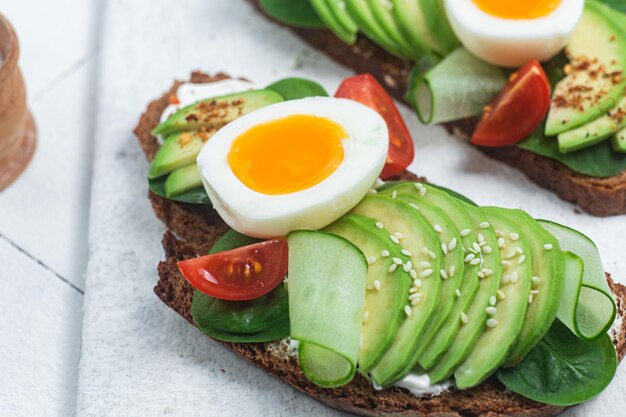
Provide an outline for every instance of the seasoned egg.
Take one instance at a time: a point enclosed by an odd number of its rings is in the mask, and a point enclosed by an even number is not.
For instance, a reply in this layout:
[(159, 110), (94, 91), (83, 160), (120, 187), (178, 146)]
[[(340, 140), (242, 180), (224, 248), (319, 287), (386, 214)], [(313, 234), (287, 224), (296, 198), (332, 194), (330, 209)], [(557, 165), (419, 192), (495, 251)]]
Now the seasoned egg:
[(495, 65), (507, 67), (519, 67), (534, 59), (545, 61), (556, 55), (566, 44), (582, 15), (585, 0), (525, 0), (521, 1), (505, 0), (445, 0), (446, 12), (451, 25), (462, 44), (477, 57)]
[(260, 238), (283, 236), (296, 229), (319, 229), (329, 224), (347, 212), (363, 198), (379, 175), (385, 162), (389, 143), (387, 126), (381, 116), (370, 108), (351, 100), (325, 97), (316, 97), (283, 102), (268, 106), (238, 118), (218, 131), (204, 146), (197, 159), (204, 186), (216, 210), (229, 226), (241, 233)]

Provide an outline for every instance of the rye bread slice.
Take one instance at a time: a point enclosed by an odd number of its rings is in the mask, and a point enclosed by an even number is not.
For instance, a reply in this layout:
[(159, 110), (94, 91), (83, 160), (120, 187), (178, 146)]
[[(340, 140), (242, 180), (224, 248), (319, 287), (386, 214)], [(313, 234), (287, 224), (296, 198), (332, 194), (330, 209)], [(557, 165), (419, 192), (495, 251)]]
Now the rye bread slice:
[[(357, 375), (353, 381), (343, 387), (334, 389), (323, 389), (309, 382), (300, 371), (296, 358), (288, 354), (286, 342), (244, 344), (220, 342), (230, 350), (300, 391), (333, 408), (365, 416), (445, 417), (547, 417), (559, 414), (566, 407), (554, 407), (529, 400), (506, 390), (495, 378), (491, 378), (479, 386), (465, 391), (453, 390), (434, 396), (417, 397), (400, 388), (378, 391), (374, 390), (364, 377)], [(174, 202), (150, 193), (149, 197), (156, 215), (165, 223), (168, 229), (162, 241), (166, 257), (158, 266), (159, 280), (153, 290), (159, 298), (191, 324), (195, 326), (191, 314), (193, 289), (181, 274), (176, 265), (177, 261), (205, 254), (215, 241), (228, 228), (215, 211), (206, 207)], [(150, 104), (134, 131), (148, 159), (152, 159), (160, 145), (150, 132), (158, 123), (161, 114), (179, 85), (177, 80), (172, 88)], [(620, 320), (613, 330), (613, 338), (621, 361), (626, 353), (626, 320)], [(613, 282), (607, 273), (607, 278), (618, 304), (618, 316), (623, 319), (626, 314), (626, 287)], [(210, 82), (227, 78), (223, 73), (212, 76), (199, 72), (193, 72), (189, 80), (193, 82)], [(424, 179), (406, 172), (397, 178), (408, 180)]]
[[(603, 217), (626, 213), (626, 171), (608, 178), (594, 178), (577, 173), (559, 162), (516, 147), (490, 148), (479, 147), (485, 154), (520, 170), (531, 180), (540, 186), (556, 193), (560, 198), (573, 203), (592, 215)], [(363, 36), (359, 36), (355, 44), (351, 46), (340, 40), (330, 30), (290, 28), (296, 35), (340, 64), (360, 73), (369, 72), (381, 82), (395, 99), (406, 103), (405, 96), (412, 64), (394, 57)], [(447, 131), (462, 140), (468, 141), (476, 123), (475, 118), (467, 120), (444, 124)], [(249, 0), (258, 11), (262, 13), (257, 0)]]

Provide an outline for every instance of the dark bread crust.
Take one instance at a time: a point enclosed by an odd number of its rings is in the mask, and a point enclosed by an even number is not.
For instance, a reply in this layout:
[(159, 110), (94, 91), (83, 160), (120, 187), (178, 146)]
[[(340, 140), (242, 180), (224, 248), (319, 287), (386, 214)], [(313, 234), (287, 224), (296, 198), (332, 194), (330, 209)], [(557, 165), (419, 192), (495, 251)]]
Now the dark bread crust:
[[(573, 203), (592, 215), (604, 217), (626, 213), (626, 171), (609, 178), (594, 178), (577, 173), (559, 162), (516, 147), (480, 148), (485, 154), (520, 170), (531, 180), (542, 187), (552, 191), (565, 200)], [(359, 36), (355, 45), (351, 46), (344, 43), (328, 30), (289, 28), (298, 36), (339, 63), (359, 73), (368, 72), (378, 79), (397, 100), (406, 102), (405, 97), (412, 64), (394, 57), (363, 36)], [(468, 120), (444, 124), (448, 131), (463, 140), (467, 141), (474, 129), (476, 120)], [(258, 0), (250, 0), (253, 5), (258, 8)]]
[[(417, 397), (399, 388), (382, 391), (375, 391), (364, 377), (359, 375), (350, 383), (343, 387), (335, 389), (322, 389), (311, 383), (302, 374), (295, 358), (277, 354), (271, 344), (263, 343), (248, 344), (219, 342), (229, 349), (295, 388), (329, 406), (341, 410), (367, 416), (448, 417), (544, 417), (557, 415), (565, 409), (535, 402), (509, 392), (494, 378), (470, 390), (462, 391), (455, 390), (431, 397)], [(227, 227), (212, 209), (170, 201), (150, 193), (150, 197), (155, 213), (170, 229), (164, 234), (163, 243), (166, 259), (158, 264), (159, 280), (154, 289), (159, 298), (191, 324), (195, 326), (191, 314), (193, 289), (181, 274), (176, 265), (177, 261), (205, 254)], [(156, 124), (171, 95), (181, 82), (176, 82), (173, 87), (160, 98), (152, 102), (141, 118), (135, 132), (148, 159), (152, 159), (159, 145), (150, 132)], [(626, 287), (614, 283), (606, 276), (618, 301), (619, 315), (624, 316), (623, 306), (626, 306)], [(626, 319), (615, 338), (620, 360), (626, 352)], [(226, 78), (223, 73), (213, 77), (195, 71), (190, 78), (194, 82), (209, 82)], [(419, 179), (414, 175), (405, 171), (399, 178), (409, 180)]]

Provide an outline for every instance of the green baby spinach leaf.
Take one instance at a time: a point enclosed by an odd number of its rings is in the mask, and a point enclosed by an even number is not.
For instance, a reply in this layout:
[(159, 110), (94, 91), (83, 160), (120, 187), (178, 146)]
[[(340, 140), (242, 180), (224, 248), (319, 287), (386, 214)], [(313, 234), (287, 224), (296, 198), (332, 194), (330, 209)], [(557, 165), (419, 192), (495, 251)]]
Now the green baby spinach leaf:
[(267, 86), (265, 89), (274, 91), (281, 95), (286, 100), (302, 99), (301, 98), (317, 96), (327, 97), (329, 95), (322, 86), (314, 81), (302, 78), (293, 77), (291, 78), (286, 78), (275, 82)]
[(311, 5), (309, 0), (260, 0), (259, 4), (264, 13), (276, 20), (290, 26), (304, 28), (324, 28), (325, 26)]
[(542, 403), (559, 406), (571, 406), (588, 400), (599, 394), (613, 379), (618, 365), (616, 350), (608, 333), (594, 341), (584, 341), (575, 336), (566, 326), (556, 319), (547, 334), (518, 366), (511, 368), (501, 368), (497, 373), (497, 377), (508, 389), (525, 397)]

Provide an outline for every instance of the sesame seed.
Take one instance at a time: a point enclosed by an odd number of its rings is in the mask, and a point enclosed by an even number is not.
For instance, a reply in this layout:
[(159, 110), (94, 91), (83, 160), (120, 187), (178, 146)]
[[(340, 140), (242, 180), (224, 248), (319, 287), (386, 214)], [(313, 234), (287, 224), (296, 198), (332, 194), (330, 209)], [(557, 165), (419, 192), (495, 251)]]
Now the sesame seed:
[(482, 248), (481, 247), (478, 243), (474, 242), (472, 245), (473, 249), (477, 252), (481, 252)]
[(443, 230), (441, 226), (437, 224), (436, 223), (433, 227), (436, 232), (440, 234), (443, 233)]
[(448, 244), (448, 250), (451, 251), (455, 249), (457, 244), (457, 240), (456, 238), (452, 238)]
[(416, 273), (415, 269), (411, 269), (409, 272), (409, 274), (412, 279), (416, 279), (417, 277), (417, 271)]
[(461, 237), (467, 237), (471, 232), (471, 230), (469, 229), (464, 229), (459, 232), (459, 233)]
[(395, 263), (394, 263), (389, 266), (388, 271), (389, 273), (393, 273), (396, 269), (398, 265)]
[(455, 272), (455, 268), (453, 265), (449, 267), (448, 275), (451, 277), (453, 277)]
[(504, 292), (500, 290), (498, 290), (497, 293), (499, 299), (502, 300), (506, 299), (506, 296)]
[(516, 256), (517, 254), (518, 253), (514, 250), (510, 252), (505, 256), (505, 259), (510, 259)]
[(535, 286), (539, 285), (541, 281), (540, 277), (536, 276), (533, 276), (531, 279), (533, 283)]
[(511, 262), (507, 260), (502, 260), (504, 261), (501, 261), (502, 266), (506, 268), (512, 266), (512, 263)]
[(520, 236), (519, 235), (518, 233), (511, 233), (509, 236), (512, 241), (514, 241), (518, 240)]
[(457, 290), (456, 288), (455, 293), (457, 297), (461, 297), (461, 292), (458, 288)]
[(415, 280), (414, 278), (413, 284), (416, 288), (420, 288), (422, 285), (422, 281), (420, 279), (416, 278)]
[(472, 253), (468, 254), (464, 259), (464, 263), (465, 261), (466, 263), (471, 261), (476, 258), (476, 255)]
[(373, 285), (369, 284), (371, 285), (367, 285), (366, 290), (367, 290), (369, 291), (374, 289)]
[(523, 255), (523, 250), (522, 248), (518, 246), (518, 247), (515, 248), (515, 251), (521, 255), (522, 253)]
[(373, 195), (374, 195), (378, 194), (377, 190), (373, 189), (369, 189), (371, 190), (368, 190), (368, 194)]
[(481, 271), (480, 270), (477, 274), (477, 276), (481, 279), (485, 278), (485, 274)]
[(447, 245), (444, 243), (442, 243), (441, 246), (443, 253), (447, 255), (448, 251)]
[(482, 240), (484, 241), (478, 243), (481, 248), (486, 245), (486, 241)]
[(369, 311), (366, 310), (364, 313), (364, 317), (363, 320), (364, 322), (368, 320), (369, 315)]
[(423, 189), (425, 187), (420, 183), (416, 183), (414, 184), (416, 189), (419, 190)]
[(406, 315), (410, 317), (412, 313), (412, 311), (411, 306), (407, 305), (404, 307), (404, 311)]
[(481, 271), (486, 275), (484, 276), (489, 276), (493, 274), (493, 271), (492, 270), (487, 268), (483, 268)]
[(497, 229), (495, 231), (496, 236), (501, 237), (505, 237), (506, 235), (501, 231)]
[(476, 258), (470, 261), (470, 265), (474, 266), (477, 265), (481, 263), (481, 259), (480, 258)]
[(435, 260), (437, 257), (435, 253), (431, 251), (429, 251), (428, 254), (431, 259)]
[(403, 266), (403, 270), (408, 273), (409, 271), (413, 269), (413, 266), (411, 261), (409, 259)]
[(376, 261), (376, 257), (372, 256), (370, 257), (368, 257), (367, 260), (368, 265), (371, 265), (375, 263)]
[(382, 229), (384, 228), (384, 224), (382, 222), (378, 221), (375, 224), (375, 225), (378, 229)]
[(440, 275), (442, 279), (446, 280), (448, 277), (448, 276), (447, 272), (443, 269), (440, 270)]
[(420, 302), (421, 298), (417, 298), (412, 300), (411, 301), (411, 305), (414, 306), (418, 304)]
[(419, 194), (421, 197), (425, 197), (423, 196), (425, 195), (427, 190), (426, 188), (422, 188), (423, 189), (420, 189)]
[(402, 249), (401, 252), (404, 255), (408, 257), (411, 257), (412, 256), (411, 252), (406, 249)]
[(468, 323), (468, 317), (466, 313), (462, 312), (461, 311), (460, 316), (461, 322), (464, 324)]
[(390, 256), (390, 252), (387, 250), (382, 250), (381, 252), (381, 256), (385, 258)]
[(395, 232), (394, 235), (395, 236), (399, 239), (402, 240), (400, 239), (404, 239), (404, 235), (400, 232)]
[(485, 309), (485, 310), (488, 315), (495, 315), (497, 312), (497, 308), (492, 306), (490, 306)]
[(419, 274), (420, 277), (425, 278), (431, 276), (433, 272), (432, 269), (427, 269), (423, 271)]
[(532, 303), (534, 298), (533, 294), (530, 294), (528, 298), (528, 303), (530, 304)]
[(495, 319), (491, 318), (486, 321), (486, 325), (491, 328), (493, 328), (497, 326), (498, 325), (498, 321)]
[(518, 274), (516, 272), (512, 272), (511, 275), (511, 283), (516, 284), (518, 281)]
[(410, 295), (409, 295), (408, 299), (411, 300), (418, 299), (416, 298), (421, 298), (421, 293), (414, 293)]
[(525, 255), (520, 255), (522, 256), (519, 256), (518, 260), (518, 264), (522, 264), (525, 260), (526, 259)]
[(484, 246), (482, 249), (482, 250), (485, 254), (489, 254), (493, 251), (492, 250), (490, 246)]
[(389, 236), (391, 241), (395, 244), (399, 244), (399, 240), (395, 235), (391, 235)]
[(482, 233), (478, 233), (477, 238), (478, 243), (486, 241), (485, 240), (484, 235)]
[(429, 262), (423, 261), (421, 263), (420, 261), (420, 266), (424, 268), (427, 268), (431, 266), (431, 264)]
[(393, 191), (392, 192), (391, 196), (394, 200), (397, 196), (397, 191), (395, 190)]
[(548, 251), (553, 249), (553, 245), (551, 244), (545, 244), (544, 247), (545, 250), (549, 250)]
[(409, 203), (409, 205), (413, 208), (417, 210), (419, 210), (419, 207), (415, 204), (413, 203)]
[(495, 296), (490, 296), (489, 299), (489, 304), (493, 306), (495, 306), (497, 301)]
[(530, 293), (531, 294), (535, 295), (539, 294), (539, 290), (531, 290)]
[(393, 257), (392, 260), (395, 264), (402, 265), (404, 263), (402, 259), (395, 257)]
[(380, 290), (382, 285), (380, 280), (376, 280), (373, 282), (373, 286), (376, 290)]
[(505, 274), (502, 278), (502, 284), (505, 285), (509, 283), (510, 283), (511, 279), (511, 275), (509, 274)]
[(417, 292), (418, 290), (418, 288), (416, 287), (412, 287), (409, 289), (409, 293), (412, 294)]
[(485, 221), (486, 222), (481, 222), (479, 226), (480, 228), (484, 229), (488, 229), (490, 227), (490, 223)]
[(505, 247), (505, 239), (501, 237), (499, 239), (498, 237), (497, 243), (498, 241), (498, 246), (501, 248)]

